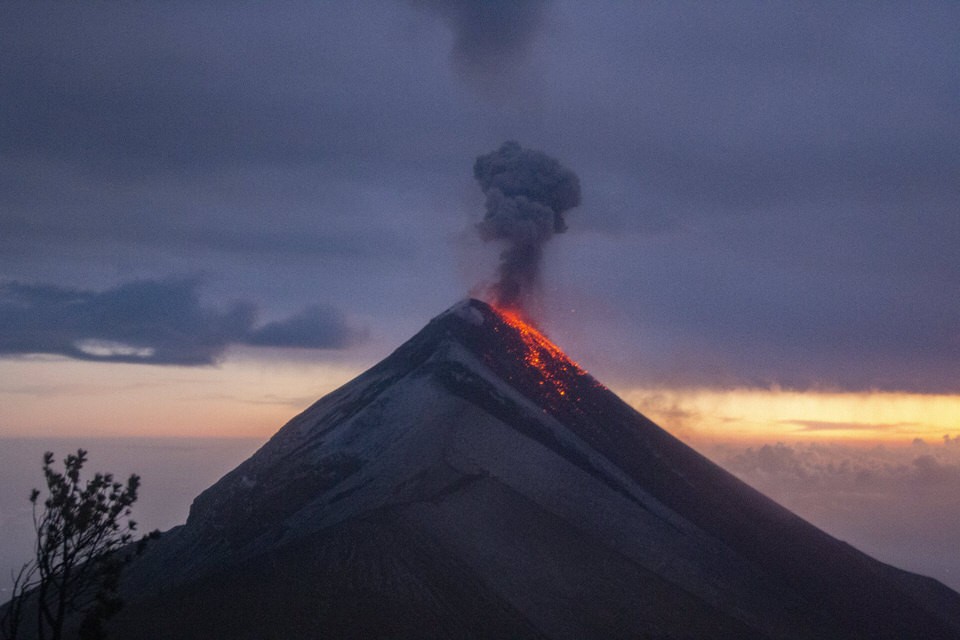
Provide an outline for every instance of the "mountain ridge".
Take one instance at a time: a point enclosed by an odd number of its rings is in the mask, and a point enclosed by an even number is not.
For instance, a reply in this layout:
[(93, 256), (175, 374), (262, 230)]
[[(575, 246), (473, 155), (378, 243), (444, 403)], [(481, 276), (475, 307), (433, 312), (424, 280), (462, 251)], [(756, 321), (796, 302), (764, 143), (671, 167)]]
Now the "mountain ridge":
[[(154, 620), (164, 634), (190, 638), (187, 611), (194, 611), (193, 625), (203, 626), (202, 612), (222, 608), (228, 599), (250, 600), (240, 586), (269, 584), (275, 591), (239, 617), (247, 622), (230, 637), (252, 637), (308, 618), (312, 627), (280, 637), (312, 637), (321, 631), (336, 637), (505, 637), (566, 637), (901, 638), (921, 630), (928, 639), (960, 635), (960, 596), (935, 581), (890, 568), (820, 531), (724, 471), (630, 407), (519, 318), (468, 299), (440, 315), (381, 362), (293, 418), (260, 450), (195, 499), (186, 524), (170, 533), (131, 570), (126, 583), (132, 605), (116, 624), (138, 638), (135, 618)], [(164, 599), (177, 599), (180, 622), (163, 617)], [(293, 591), (288, 581), (299, 582), (303, 564), (314, 581)]]

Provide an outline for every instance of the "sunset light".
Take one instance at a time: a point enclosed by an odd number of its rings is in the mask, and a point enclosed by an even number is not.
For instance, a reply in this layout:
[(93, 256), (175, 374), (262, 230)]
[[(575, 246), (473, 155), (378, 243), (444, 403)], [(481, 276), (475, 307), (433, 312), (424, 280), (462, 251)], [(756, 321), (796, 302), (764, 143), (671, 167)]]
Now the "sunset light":
[(866, 443), (909, 444), (917, 438), (933, 443), (947, 435), (960, 433), (960, 395), (869, 392), (792, 391), (776, 389), (740, 388), (735, 389), (685, 388), (644, 389), (634, 388), (622, 392), (623, 397), (639, 410), (681, 437), (693, 440), (723, 440), (753, 442), (777, 440)]

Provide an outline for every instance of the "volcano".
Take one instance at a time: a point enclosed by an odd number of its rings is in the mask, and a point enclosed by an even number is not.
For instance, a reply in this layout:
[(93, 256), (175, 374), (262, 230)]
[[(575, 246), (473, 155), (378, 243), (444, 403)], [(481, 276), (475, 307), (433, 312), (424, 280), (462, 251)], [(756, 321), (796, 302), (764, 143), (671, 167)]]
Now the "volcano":
[(900, 638), (960, 638), (960, 596), (936, 581), (890, 567), (829, 536), (730, 475), (645, 418), (575, 364), (530, 324), (476, 300), (465, 300), (439, 316), (387, 358), (291, 420), (255, 454), (195, 499), (187, 523), (164, 534), (124, 575), (125, 609), (111, 622), (116, 638), (722, 638), (751, 639)]

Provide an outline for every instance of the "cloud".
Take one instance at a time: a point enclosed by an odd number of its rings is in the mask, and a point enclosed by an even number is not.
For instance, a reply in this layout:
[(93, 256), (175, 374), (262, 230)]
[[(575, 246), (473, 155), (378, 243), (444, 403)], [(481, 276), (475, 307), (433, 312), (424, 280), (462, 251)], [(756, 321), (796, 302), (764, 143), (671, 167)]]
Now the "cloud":
[(960, 537), (956, 523), (960, 513), (960, 449), (947, 445), (888, 447), (876, 446), (864, 447), (819, 443), (775, 443), (747, 449), (724, 446), (707, 447), (703, 452), (740, 478), (815, 525), (875, 557), (899, 567), (935, 577), (955, 589), (960, 588), (960, 561), (955, 553)]
[(725, 445), (707, 447), (708, 454), (724, 467), (762, 490), (778, 495), (789, 495), (793, 492), (828, 491), (881, 495), (900, 495), (913, 494), (919, 489), (932, 490), (936, 487), (960, 487), (960, 454), (948, 445), (922, 447), (920, 454), (917, 446), (890, 448), (879, 446), (865, 447), (847, 446), (825, 443), (789, 444), (779, 442), (745, 449), (731, 448)]
[(311, 307), (290, 318), (255, 327), (256, 308), (251, 302), (237, 302), (224, 309), (203, 306), (197, 294), (197, 279), (136, 280), (102, 292), (67, 288), (52, 285), (11, 282), (0, 283), (0, 324), (7, 328), (0, 336), (0, 356), (35, 354), (54, 354), (82, 360), (169, 365), (203, 365), (215, 363), (230, 345), (239, 344), (270, 347), (344, 348), (364, 338), (364, 333), (350, 325), (341, 313), (329, 307)]
[(271, 322), (249, 333), (245, 343), (256, 346), (307, 348), (344, 348), (352, 345), (367, 336), (366, 331), (361, 331), (349, 326), (343, 314), (334, 308), (326, 306), (312, 306), (285, 320)]
[[(464, 158), (505, 139), (518, 137), (575, 165), (585, 187), (577, 234), (550, 245), (568, 291), (550, 292), (565, 307), (579, 288), (596, 302), (581, 315), (615, 340), (627, 375), (661, 379), (668, 369), (695, 384), (781, 384), (788, 387), (957, 391), (960, 297), (943, 295), (960, 279), (957, 173), (960, 166), (955, 61), (960, 53), (957, 3), (919, 1), (910, 11), (845, 2), (803, 11), (786, 4), (491, 2), (446, 1), (319, 3), (293, 0), (277, 11), (254, 4), (166, 3), (162, 7), (0, 2), (0, 36), (9, 64), (0, 78), (0, 121), (0, 277), (101, 287), (103, 274), (122, 272), (146, 279), (193, 271), (235, 278), (238, 293), (279, 305), (312, 293), (319, 267), (327, 270), (318, 285), (331, 297), (357, 292), (351, 304), (393, 328), (392, 310), (403, 304), (425, 319), (456, 293), (435, 264), (452, 264), (444, 244), (477, 208)], [(465, 90), (460, 76), (483, 78), (515, 74), (508, 103)]]

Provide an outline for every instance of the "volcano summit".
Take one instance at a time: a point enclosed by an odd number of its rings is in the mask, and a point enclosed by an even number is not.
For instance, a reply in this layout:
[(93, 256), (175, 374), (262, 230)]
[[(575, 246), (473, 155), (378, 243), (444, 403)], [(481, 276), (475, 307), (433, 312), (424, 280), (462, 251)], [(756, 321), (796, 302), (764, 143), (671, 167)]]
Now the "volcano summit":
[(169, 532), (130, 567), (125, 577), (126, 607), (113, 623), (113, 634), (126, 638), (711, 638), (749, 639), (904, 638), (960, 638), (960, 596), (936, 581), (890, 567), (829, 536), (731, 476), (631, 408), (574, 363), (532, 327), (481, 302), (468, 299), (440, 315), (386, 359), (295, 417), (256, 453), (195, 499), (187, 523)]

